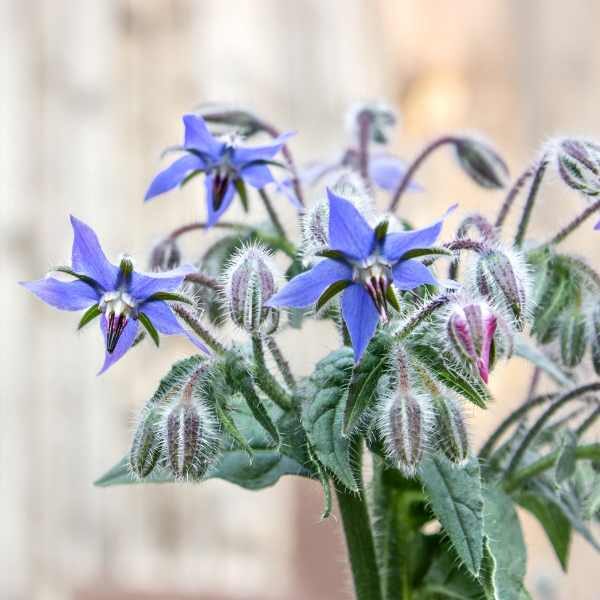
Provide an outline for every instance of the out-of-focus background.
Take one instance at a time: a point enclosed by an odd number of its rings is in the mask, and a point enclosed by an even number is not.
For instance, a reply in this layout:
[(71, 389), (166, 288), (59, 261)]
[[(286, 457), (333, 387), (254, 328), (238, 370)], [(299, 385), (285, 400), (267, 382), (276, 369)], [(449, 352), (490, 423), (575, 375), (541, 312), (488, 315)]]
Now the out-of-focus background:
[[(129, 444), (131, 414), (141, 406), (172, 361), (190, 351), (183, 340), (166, 339), (160, 352), (144, 344), (100, 379), (95, 376), (103, 355), (96, 329), (74, 336), (75, 315), (56, 312), (17, 287), (16, 280), (40, 277), (48, 266), (66, 261), (70, 247), (69, 212), (93, 225), (111, 255), (126, 250), (143, 259), (149, 244), (177, 224), (197, 219), (203, 210), (200, 183), (143, 206), (141, 197), (160, 164), (159, 151), (181, 139), (180, 116), (203, 100), (246, 104), (284, 128), (299, 131), (292, 147), (299, 160), (336, 155), (347, 140), (342, 114), (354, 100), (384, 98), (403, 114), (403, 124), (393, 143), (394, 150), (408, 158), (436, 134), (463, 129), (479, 129), (495, 141), (517, 175), (549, 135), (569, 132), (600, 136), (600, 3), (593, 0), (564, 1), (322, 0), (0, 0), (0, 242), (1, 246), (0, 343), (1, 347), (0, 596), (3, 600), (203, 599), (208, 600), (332, 600), (351, 597), (338, 521), (319, 522), (321, 497), (317, 484), (287, 479), (271, 490), (253, 494), (215, 480), (201, 486), (94, 488), (90, 483), (120, 457)], [(599, 597), (593, 574), (599, 563), (590, 548), (576, 538), (568, 576), (563, 575), (539, 527), (524, 515), (529, 557), (528, 585), (536, 600), (585, 600)], [(420, 225), (458, 200), (462, 212), (478, 208), (494, 215), (501, 197), (475, 188), (442, 152), (419, 175), (428, 192), (405, 200), (405, 214)], [(475, 440), (479, 440), (522, 396), (529, 368), (515, 360), (494, 373), (492, 387), (497, 400), (486, 413), (471, 412)], [(549, 180), (531, 231), (545, 237), (581, 207), (581, 199)], [(287, 333), (283, 340), (297, 369), (302, 373), (337, 344), (334, 336), (322, 337), (312, 326), (308, 344)], [(590, 225), (570, 244), (583, 254), (600, 258)], [(213, 238), (199, 234), (188, 237), (188, 250)], [(294, 227), (293, 212), (285, 207), (286, 219)]]

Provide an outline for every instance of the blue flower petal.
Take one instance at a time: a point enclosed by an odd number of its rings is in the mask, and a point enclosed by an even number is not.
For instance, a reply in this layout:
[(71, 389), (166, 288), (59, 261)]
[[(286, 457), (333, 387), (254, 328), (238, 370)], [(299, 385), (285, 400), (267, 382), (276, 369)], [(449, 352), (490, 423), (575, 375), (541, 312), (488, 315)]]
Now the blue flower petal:
[[(397, 157), (387, 154), (375, 154), (370, 157), (369, 164), (369, 173), (371, 178), (377, 186), (387, 191), (392, 192), (396, 190), (407, 171), (406, 163)], [(408, 190), (413, 191), (418, 191), (422, 190), (421, 186), (411, 181), (408, 186)]]
[(168, 304), (162, 301), (150, 301), (140, 306), (140, 311), (146, 314), (156, 329), (161, 333), (165, 335), (181, 335), (185, 336), (197, 347), (206, 354), (211, 354), (208, 349), (199, 339), (188, 332), (178, 321)]
[(275, 181), (269, 169), (265, 164), (257, 163), (251, 163), (241, 169), (240, 176), (246, 183), (258, 189), (262, 188), (268, 184)]
[(425, 284), (438, 285), (438, 282), (428, 268), (420, 262), (416, 260), (406, 260), (400, 262), (394, 266), (392, 270), (394, 283), (400, 290), (410, 290)]
[[(135, 340), (138, 330), (139, 325), (137, 320), (133, 318), (129, 318), (113, 352), (109, 354), (107, 351), (105, 354), (105, 360), (103, 366), (97, 375), (102, 374), (123, 356), (129, 349)], [(100, 327), (104, 338), (104, 342), (106, 345), (107, 322), (105, 314), (100, 316)]]
[(341, 252), (351, 258), (358, 260), (366, 259), (373, 250), (375, 242), (375, 235), (373, 230), (358, 211), (351, 203), (328, 190), (329, 206), (329, 241), (331, 249)]
[(263, 146), (249, 147), (236, 147), (233, 152), (232, 159), (233, 164), (239, 168), (250, 162), (261, 160), (270, 160), (279, 152), (288, 139), (294, 135), (291, 131), (281, 135), (274, 139), (272, 143)]
[(21, 285), (33, 293), (44, 302), (58, 309), (72, 311), (84, 309), (98, 302), (99, 296), (98, 291), (88, 284), (79, 280), (67, 282), (58, 280), (54, 278), (45, 278), (40, 280), (27, 282), (20, 282)]
[(325, 259), (310, 270), (295, 277), (284, 286), (280, 291), (270, 298), (266, 305), (273, 307), (305, 308), (314, 304), (325, 290), (332, 284), (341, 280), (350, 280), (352, 276), (352, 269), (349, 265), (330, 259)]
[(194, 149), (210, 155), (215, 159), (218, 159), (224, 147), (224, 143), (215, 138), (208, 129), (205, 122), (201, 117), (191, 114), (183, 115), (183, 121), (185, 130), (184, 139), (184, 147)]
[(342, 314), (350, 335), (354, 351), (355, 361), (358, 362), (367, 346), (374, 334), (379, 320), (379, 316), (372, 300), (361, 284), (353, 284), (344, 290), (341, 302), (342, 310)]
[(93, 279), (105, 290), (112, 290), (116, 282), (118, 271), (118, 267), (110, 263), (106, 257), (101, 247), (95, 232), (87, 225), (71, 215), (70, 220), (73, 228), (74, 236), (72, 248), (72, 267), (75, 272), (86, 275)]
[(148, 189), (145, 196), (144, 201), (147, 201), (180, 185), (187, 175), (196, 170), (202, 170), (205, 166), (204, 160), (195, 155), (191, 154), (187, 154), (181, 157), (164, 170), (159, 173), (155, 176)]
[(175, 290), (181, 286), (186, 275), (198, 271), (192, 265), (184, 265), (174, 270), (155, 273), (149, 273), (133, 272), (130, 286), (128, 291), (137, 302), (143, 302), (149, 297), (158, 292), (170, 292)]
[(397, 233), (390, 233), (386, 236), (383, 247), (383, 254), (389, 261), (394, 262), (398, 260), (408, 251), (414, 248), (423, 248), (431, 246), (437, 239), (441, 231), (445, 218), (457, 207), (454, 204), (443, 216), (442, 218), (428, 227), (422, 229)]
[(205, 185), (207, 209), (207, 227), (212, 227), (226, 211), (232, 203), (235, 193), (235, 185), (230, 181), (227, 186), (224, 196), (218, 209), (216, 211), (214, 208), (213, 189), (214, 191), (214, 177), (212, 174), (205, 177)]

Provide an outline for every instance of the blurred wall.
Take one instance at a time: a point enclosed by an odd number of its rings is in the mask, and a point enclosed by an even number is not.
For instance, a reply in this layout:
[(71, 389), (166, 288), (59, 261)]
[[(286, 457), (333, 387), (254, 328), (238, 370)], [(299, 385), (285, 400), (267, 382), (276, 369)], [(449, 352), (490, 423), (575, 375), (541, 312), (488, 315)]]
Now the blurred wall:
[[(597, 2), (520, 1), (366, 0), (147, 1), (139, 0), (0, 0), (0, 189), (2, 289), (0, 311), (2, 388), (0, 498), (0, 596), (9, 600), (176, 597), (334, 600), (349, 597), (337, 522), (318, 523), (320, 495), (313, 484), (288, 480), (261, 495), (245, 492), (217, 481), (196, 487), (94, 489), (90, 482), (117, 459), (129, 443), (131, 414), (141, 405), (171, 362), (189, 350), (184, 341), (167, 339), (160, 353), (144, 346), (100, 379), (94, 376), (103, 354), (95, 330), (74, 336), (74, 315), (55, 312), (16, 287), (16, 280), (39, 277), (46, 267), (66, 261), (71, 243), (69, 212), (93, 224), (111, 254), (126, 250), (142, 258), (149, 244), (177, 224), (197, 219), (202, 205), (197, 185), (142, 207), (143, 192), (159, 164), (159, 151), (180, 138), (180, 115), (201, 101), (218, 100), (248, 104), (286, 129), (300, 131), (292, 146), (300, 159), (331, 156), (344, 143), (343, 112), (353, 100), (384, 97), (402, 112), (404, 122), (393, 147), (408, 158), (424, 141), (449, 130), (479, 129), (496, 141), (517, 175), (547, 136), (563, 132), (599, 135), (600, 49), (597, 34), (600, 6)], [(580, 540), (574, 544), (570, 574), (564, 577), (538, 527), (525, 518), (530, 555), (529, 584), (536, 600), (595, 598), (588, 574), (595, 556)], [(420, 224), (458, 200), (463, 211), (479, 208), (493, 215), (501, 197), (476, 190), (441, 153), (419, 174), (428, 191), (427, 202), (404, 202), (405, 214)], [(486, 414), (472, 412), (472, 424), (478, 439), (521, 398), (529, 372), (515, 361), (494, 375), (493, 390), (498, 400)], [(531, 231), (543, 238), (578, 209), (580, 199), (549, 181)], [(291, 358), (301, 373), (337, 344), (333, 336), (319, 340)], [(570, 247), (598, 259), (598, 241), (585, 230)], [(189, 248), (207, 241), (200, 235), (188, 239)], [(297, 347), (292, 334), (285, 334), (287, 347)]]

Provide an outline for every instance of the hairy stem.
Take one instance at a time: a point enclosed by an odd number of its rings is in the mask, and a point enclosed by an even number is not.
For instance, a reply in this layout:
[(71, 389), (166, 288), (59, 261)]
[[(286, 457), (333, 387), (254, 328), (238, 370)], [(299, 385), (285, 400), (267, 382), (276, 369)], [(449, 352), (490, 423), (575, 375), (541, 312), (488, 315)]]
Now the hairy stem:
[(400, 340), (405, 338), (420, 324), (427, 318), (450, 301), (450, 297), (447, 295), (441, 295), (434, 298), (413, 315), (396, 335), (395, 337)]
[(495, 222), (495, 227), (501, 227), (506, 219), (510, 211), (517, 196), (527, 181), (533, 174), (535, 169), (530, 166), (515, 182), (513, 186), (509, 191), (501, 207)]
[(565, 239), (596, 212), (600, 210), (600, 200), (598, 200), (589, 206), (579, 215), (572, 221), (562, 229), (553, 237), (542, 245), (546, 246), (551, 245), (556, 245), (560, 243)]
[(600, 390), (600, 382), (593, 383), (581, 386), (567, 392), (557, 398), (538, 419), (529, 430), (516, 451), (507, 469), (505, 476), (508, 479), (519, 465), (527, 449), (542, 429), (545, 424), (553, 414), (568, 402), (585, 394)]
[(529, 223), (531, 215), (540, 186), (548, 165), (548, 161), (544, 156), (540, 161), (535, 171), (534, 179), (533, 179), (517, 230), (514, 242), (517, 247), (521, 246), (523, 242)]
[(254, 374), (256, 383), (261, 390), (266, 394), (279, 406), (285, 410), (289, 410), (293, 405), (292, 400), (286, 392), (269, 371), (266, 365), (262, 339), (258, 336), (253, 336), (252, 341), (254, 356), (255, 367)]
[(199, 273), (191, 273), (185, 276), (184, 281), (209, 288), (215, 291), (221, 291), (221, 286), (217, 279), (205, 273), (197, 272)]
[(267, 336), (266, 342), (270, 352), (273, 357), (284, 380), (290, 389), (294, 389), (297, 385), (289, 364), (276, 341), (272, 336)]
[(194, 333), (208, 345), (212, 350), (218, 354), (222, 354), (227, 350), (200, 322), (188, 309), (178, 305), (172, 305), (173, 310), (187, 323)]
[[(521, 469), (514, 474), (511, 478), (506, 480), (504, 484), (504, 488), (506, 492), (512, 492), (527, 480), (536, 476), (553, 467), (560, 455), (561, 450), (559, 449)], [(575, 449), (575, 456), (576, 460), (596, 460), (600, 459), (600, 443), (586, 445), (580, 446)]]
[(285, 230), (273, 206), (269, 197), (263, 188), (258, 190), (261, 198), (266, 209), (270, 219), (279, 235), (285, 239), (287, 238)]
[(401, 197), (408, 187), (415, 173), (428, 156), (438, 148), (447, 144), (454, 144), (457, 142), (457, 138), (453, 136), (443, 136), (433, 141), (425, 147), (413, 161), (404, 175), (395, 192), (388, 208), (389, 212), (395, 212), (399, 205)]
[[(182, 235), (189, 232), (204, 229), (208, 226), (206, 222), (198, 222), (196, 223), (190, 223), (182, 226), (172, 231), (167, 237), (166, 239), (175, 240)], [(218, 228), (233, 229), (246, 227), (244, 224), (231, 222), (219, 221), (212, 226)]]
[(359, 146), (358, 150), (359, 164), (359, 172), (361, 177), (368, 185), (370, 180), (369, 173), (369, 144), (373, 120), (373, 116), (371, 112), (363, 109), (357, 117), (357, 120), (359, 128)]
[(360, 458), (355, 468), (355, 477), (360, 478), (359, 485), (361, 491), (357, 493), (350, 492), (340, 483), (336, 482), (335, 489), (344, 529), (349, 561), (353, 578), (356, 600), (383, 600), (370, 516), (368, 510), (360, 470)]
[(582, 437), (589, 428), (593, 425), (600, 415), (600, 406), (597, 406), (579, 426), (576, 431), (577, 438)]

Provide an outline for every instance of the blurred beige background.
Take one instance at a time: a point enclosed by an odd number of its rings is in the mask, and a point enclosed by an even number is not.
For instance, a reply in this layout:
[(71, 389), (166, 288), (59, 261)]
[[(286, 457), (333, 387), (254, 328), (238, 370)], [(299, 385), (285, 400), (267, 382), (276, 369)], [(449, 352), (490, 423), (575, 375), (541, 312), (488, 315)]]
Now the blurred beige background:
[[(292, 146), (299, 159), (334, 155), (345, 140), (342, 113), (353, 100), (383, 98), (401, 110), (404, 121), (393, 146), (407, 158), (432, 136), (457, 129), (479, 129), (496, 141), (516, 176), (546, 137), (557, 133), (586, 133), (600, 137), (599, 2), (438, 0), (169, 0), (0, 0), (0, 252), (2, 271), (0, 302), (1, 361), (0, 596), (3, 600), (139, 599), (330, 600), (350, 597), (337, 521), (319, 522), (320, 492), (315, 484), (287, 479), (275, 488), (257, 495), (216, 481), (197, 487), (174, 486), (100, 490), (90, 484), (128, 448), (131, 413), (140, 407), (170, 363), (190, 350), (183, 341), (167, 339), (160, 353), (145, 345), (100, 379), (95, 377), (103, 351), (95, 329), (75, 336), (75, 315), (53, 311), (16, 286), (16, 280), (38, 278), (49, 265), (64, 262), (70, 250), (69, 212), (93, 225), (111, 254), (126, 250), (144, 259), (147, 245), (177, 224), (196, 219), (203, 208), (199, 183), (142, 207), (144, 189), (159, 166), (159, 151), (181, 138), (180, 115), (202, 100), (239, 102), (273, 118), (282, 128), (300, 131)], [(598, 599), (597, 556), (578, 538), (573, 546), (570, 574), (564, 577), (538, 526), (525, 518), (530, 559), (528, 584), (536, 600)], [(441, 152), (419, 175), (429, 194), (404, 203), (405, 214), (420, 224), (458, 200), (463, 211), (479, 208), (493, 215), (501, 197), (476, 189)], [(478, 440), (522, 397), (529, 369), (516, 360), (494, 373), (492, 385), (497, 401), (486, 414), (472, 411), (472, 425)], [(581, 200), (550, 181), (544, 188), (544, 208), (536, 213), (532, 232), (544, 237), (578, 209)], [(302, 373), (337, 344), (333, 336), (317, 338), (314, 326), (292, 361)], [(570, 247), (599, 260), (598, 241), (587, 226)], [(200, 234), (187, 237), (188, 249), (208, 241)], [(298, 349), (297, 339), (285, 334), (286, 347)]]

